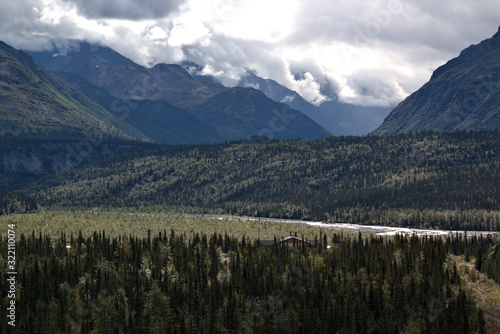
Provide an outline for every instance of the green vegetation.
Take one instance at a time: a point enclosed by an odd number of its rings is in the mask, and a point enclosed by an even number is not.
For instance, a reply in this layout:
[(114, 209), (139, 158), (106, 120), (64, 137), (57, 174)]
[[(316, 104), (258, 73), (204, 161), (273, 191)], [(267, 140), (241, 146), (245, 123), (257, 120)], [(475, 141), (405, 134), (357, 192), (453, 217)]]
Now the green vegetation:
[[(147, 233), (147, 237), (129, 236), (110, 237), (105, 231), (89, 235), (61, 233), (59, 238), (37, 233), (18, 235), (16, 245), (18, 291), (16, 297), (17, 327), (11, 327), (2, 321), (2, 333), (88, 333), (95, 330), (100, 333), (313, 333), (410, 333), (484, 333), (485, 323), (482, 310), (477, 308), (461, 282), (455, 262), (450, 254), (482, 251), (486, 254), (496, 245), (492, 239), (453, 237), (366, 237), (335, 234), (315, 236), (321, 241), (314, 247), (301, 246), (293, 247), (277, 244), (270, 249), (263, 249), (256, 240), (220, 233), (210, 234), (169, 232)], [(0, 237), (0, 248), (7, 248), (7, 237)], [(1, 284), (2, 296), (7, 295), (8, 285)], [(1, 300), (1, 308), (6, 309), (6, 298)], [(5, 269), (5, 259), (0, 257), (0, 265)], [(6, 279), (2, 269), (0, 279)]]
[(26, 193), (36, 193), (38, 202), (45, 206), (57, 208), (65, 207), (106, 208), (129, 207), (136, 212), (145, 208), (168, 209), (256, 216), (309, 219), (342, 222), (430, 228), (490, 230), (500, 230), (500, 132), (440, 134), (424, 132), (383, 137), (330, 137), (324, 141), (311, 142), (301, 141), (274, 142), (257, 144), (246, 141), (229, 143), (192, 146), (169, 146), (154, 150), (115, 155), (54, 177), (48, 177), (26, 189)]
[[(472, 263), (457, 259), (457, 268), (463, 283), (474, 297), (477, 304), (483, 311), (485, 317), (487, 332), (490, 333), (497, 333), (500, 329), (500, 284), (496, 283), (485, 275), (477, 271)], [(490, 262), (498, 264), (500, 262)]]
[(38, 209), (38, 206), (35, 199), (31, 197), (20, 194), (16, 194), (2, 195), (0, 193), (0, 219), (5, 216), (1, 215), (7, 215), (15, 213), (22, 213), (31, 212)]
[[(146, 70), (107, 49), (93, 49), (91, 57), (76, 57), (65, 63), (65, 70), (82, 75), (117, 96), (141, 99), (120, 101), (76, 75), (65, 76), (86, 96), (34, 62), (29, 56), (0, 42), (0, 226), (8, 228), (0, 230), (0, 307), (5, 310), (16, 301), (16, 327), (0, 322), (0, 333), (481, 333), (499, 331), (500, 241), (497, 233), (484, 238), (460, 233), (444, 236), (377, 236), (370, 234), (340, 233), (324, 227), (217, 216), (223, 214), (427, 228), (500, 231), (500, 132), (413, 133), (378, 137), (329, 137), (324, 141), (274, 140), (250, 134), (263, 133), (282, 139), (301, 132), (301, 138), (324, 138), (326, 132), (301, 114), (271, 101), (258, 91), (247, 88), (222, 88), (195, 81), (178, 65), (159, 65)], [(476, 128), (495, 129), (498, 94), (491, 93), (493, 78), (488, 76), (486, 89), (478, 92), (483, 102), (477, 106), (474, 117), (463, 117), (463, 109), (437, 108), (440, 121), (439, 130)], [(215, 141), (221, 138), (241, 138), (242, 134), (250, 139), (216, 144), (169, 146), (152, 143), (147, 138), (178, 143)], [(483, 85), (482, 61), (472, 74), (482, 74), (459, 90), (466, 94)], [(277, 241), (291, 234), (313, 241), (287, 245)], [(440, 74), (458, 64), (454, 61), (436, 71), (433, 82), (444, 78)], [(16, 270), (15, 297), (9, 291), (10, 270)], [(126, 121), (115, 116), (116, 102), (126, 109)], [(148, 100), (173, 99), (193, 116), (162, 101)], [(61, 66), (61, 58), (48, 54), (46, 59)], [(410, 98), (426, 97), (430, 91), (419, 91)], [(262, 239), (275, 240), (273, 246), (262, 247)], [(391, 126), (403, 119), (394, 113)], [(450, 101), (438, 92), (436, 101)]]
[(201, 234), (226, 233), (232, 236), (245, 236), (251, 239), (272, 239), (276, 236), (280, 237), (288, 235), (292, 232), (309, 239), (314, 239), (315, 234), (326, 234), (330, 237), (332, 232), (330, 228), (288, 223), (279, 223), (264, 221), (245, 221), (234, 219), (219, 219), (199, 216), (155, 213), (139, 213), (133, 214), (125, 212), (105, 213), (73, 212), (40, 212), (31, 214), (17, 214), (0, 216), (0, 226), (6, 226), (11, 223), (15, 223), (17, 233), (29, 234), (33, 231), (37, 234), (47, 235), (53, 238), (57, 238), (63, 233), (68, 235), (81, 233), (85, 237), (92, 236), (94, 231), (105, 231), (107, 236), (116, 237), (124, 235), (131, 235), (141, 238), (147, 237), (148, 231), (154, 235), (165, 230), (173, 230), (177, 233), (185, 234), (197, 233)]
[[(57, 178), (62, 171), (69, 170), (93, 161), (101, 159), (112, 154), (125, 154), (129, 152), (149, 150), (162, 146), (157, 144), (119, 139), (111, 139), (103, 138), (98, 132), (86, 137), (79, 136), (62, 138), (56, 140), (52, 138), (24, 139), (10, 139), (4, 138), (0, 139), (0, 193), (23, 187), (47, 174), (53, 174)], [(4, 194), (4, 196), (0, 196), (0, 212), (3, 206), (2, 197), (7, 201), (8, 196)]]

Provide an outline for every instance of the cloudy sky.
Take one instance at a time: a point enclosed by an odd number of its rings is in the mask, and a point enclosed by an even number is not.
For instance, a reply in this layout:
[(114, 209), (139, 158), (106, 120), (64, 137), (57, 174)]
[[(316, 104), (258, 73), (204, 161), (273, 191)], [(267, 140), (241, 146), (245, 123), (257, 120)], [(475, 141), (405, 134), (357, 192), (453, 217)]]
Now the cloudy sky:
[(500, 13), (497, 0), (225, 0), (17, 0), (0, 2), (0, 39), (15, 47), (30, 50), (49, 50), (54, 43), (60, 47), (72, 47), (67, 39), (78, 39), (101, 43), (112, 48), (142, 65), (149, 66), (162, 62), (169, 63), (189, 60), (205, 65), (203, 72), (217, 76), (225, 85), (235, 85), (246, 68), (265, 78), (271, 78), (296, 91), (312, 103), (319, 104), (335, 95), (343, 102), (368, 106), (388, 106), (396, 104), (427, 81), (435, 68), (459, 54), (462, 49), (492, 36), (500, 25)]

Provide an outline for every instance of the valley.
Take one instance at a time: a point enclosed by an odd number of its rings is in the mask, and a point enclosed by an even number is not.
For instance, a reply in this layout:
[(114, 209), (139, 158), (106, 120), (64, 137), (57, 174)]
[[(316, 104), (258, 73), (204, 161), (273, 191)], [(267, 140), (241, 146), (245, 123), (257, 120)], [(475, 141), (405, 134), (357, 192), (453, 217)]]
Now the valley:
[[(429, 81), (389, 112), (391, 103), (404, 92), (394, 72), (414, 73), (405, 67), (367, 74), (350, 72), (350, 67), (315, 80), (315, 74), (302, 69), (306, 62), (281, 64), (288, 75), (280, 78), (297, 92), (249, 67), (239, 67), (229, 80), (213, 69), (210, 55), (202, 65), (178, 56), (175, 64), (161, 62), (169, 57), (151, 58), (142, 66), (105, 45), (80, 39), (51, 41), (25, 52), (0, 41), (0, 250), (0, 305), (10, 320), (0, 322), (0, 333), (498, 333), (500, 282), (500, 30), (494, 36), (469, 47), (434, 71)], [(351, 45), (350, 56), (363, 51)], [(400, 14), (397, 5), (389, 16)], [(325, 58), (341, 59), (325, 52)], [(192, 49), (176, 50), (191, 55)]]
[[(479, 270), (491, 277), (498, 271), (497, 241), (491, 236), (452, 234), (443, 235), (377, 236), (372, 233), (340, 232), (328, 228), (280, 221), (156, 214), (112, 212), (41, 212), (34, 214), (0, 215), (0, 222), (16, 228), (19, 242), (16, 249), (19, 255), (17, 278), (22, 285), (39, 287), (29, 294), (22, 292), (16, 305), (19, 315), (17, 320), (22, 332), (45, 331), (55, 332), (66, 331), (75, 332), (92, 328), (104, 331), (128, 332), (131, 327), (141, 331), (164, 328), (177, 332), (203, 328), (202, 332), (249, 329), (295, 331), (317, 330), (329, 332), (330, 328), (374, 332), (379, 329), (433, 331), (497, 329), (496, 317), (490, 313), (498, 307), (491, 299), (485, 300), (478, 291), (497, 291), (499, 281), (487, 280)], [(276, 241), (292, 232), (307, 240), (308, 246), (300, 242), (295, 246), (287, 246)], [(260, 242), (267, 237), (275, 242), (270, 249), (264, 248)], [(368, 322), (361, 322), (352, 316), (362, 310)], [(302, 296), (303, 303), (294, 302), (297, 295)], [(0, 246), (5, 246), (5, 239), (0, 237)], [(31, 306), (35, 301), (38, 307), (33, 311)], [(211, 303), (215, 298), (221, 302)]]
[[(73, 169), (59, 171), (56, 175), (28, 171), (21, 166), (4, 173), (7, 182), (16, 179), (16, 175), (31, 175), (38, 180), (16, 192), (28, 196), (36, 193), (36, 202), (46, 208), (100, 208), (106, 211), (113, 208), (129, 208), (133, 211), (148, 211), (167, 210), (188, 213), (232, 214), (261, 217), (328, 221), (336, 223), (367, 224), (432, 229), (498, 230), (499, 222), (499, 134), (493, 133), (459, 133), (449, 134), (427, 133), (381, 137), (330, 137), (324, 141), (273, 141), (265, 143), (247, 141), (189, 146), (123, 146), (124, 152), (103, 157), (96, 161), (88, 161)], [(41, 165), (50, 166), (52, 160), (39, 155)]]

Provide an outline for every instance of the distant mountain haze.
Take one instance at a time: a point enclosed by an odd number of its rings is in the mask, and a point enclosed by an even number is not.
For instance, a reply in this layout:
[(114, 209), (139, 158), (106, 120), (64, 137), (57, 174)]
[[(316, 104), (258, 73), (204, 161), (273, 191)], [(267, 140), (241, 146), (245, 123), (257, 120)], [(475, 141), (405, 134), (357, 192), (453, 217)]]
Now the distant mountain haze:
[[(79, 49), (63, 54), (56, 51), (50, 52), (31, 52), (30, 54), (44, 66), (69, 80), (67, 73), (76, 74), (81, 78), (79, 83), (74, 79), (70, 81), (81, 90), (95, 97), (96, 88), (104, 89), (108, 95), (106, 103), (101, 97), (102, 103), (109, 105), (109, 97), (129, 101), (144, 107), (145, 100), (149, 109), (133, 110), (142, 121), (138, 123), (132, 117), (128, 121), (142, 131), (150, 138), (168, 143), (167, 135), (160, 125), (162, 122), (166, 125), (169, 121), (159, 119), (160, 115), (168, 112), (170, 115), (188, 113), (196, 118), (194, 123), (187, 122), (188, 117), (182, 116), (185, 123), (178, 121), (177, 129), (184, 132), (189, 137), (192, 129), (197, 129), (197, 139), (184, 137), (184, 142), (211, 142), (247, 138), (253, 135), (261, 135), (278, 139), (300, 138), (305, 139), (322, 139), (332, 134), (298, 110), (293, 110), (268, 98), (262, 93), (250, 88), (229, 88), (196, 79), (178, 64), (158, 64), (151, 68), (145, 68), (132, 62), (114, 51), (106, 47), (81, 43)], [(284, 109), (290, 117), (284, 119), (280, 116)], [(205, 129), (206, 133), (199, 133), (201, 128)], [(153, 118), (151, 107), (155, 110)], [(82, 79), (90, 84), (81, 83)]]
[[(241, 79), (238, 85), (252, 87), (260, 90), (274, 101), (283, 102), (295, 109), (299, 110), (318, 123), (322, 125), (328, 130), (335, 135), (364, 135), (374, 130), (379, 126), (391, 110), (387, 107), (370, 107), (358, 106), (339, 102), (337, 97), (334, 95), (331, 100), (323, 102), (321, 105), (317, 106), (310, 103), (297, 93), (283, 86), (271, 79), (263, 79), (249, 70)], [(330, 95), (335, 93), (330, 92)]]
[[(327, 95), (333, 95), (332, 100), (323, 102), (320, 106), (314, 105), (306, 100), (296, 92), (286, 87), (271, 79), (265, 79), (258, 76), (253, 71), (247, 70), (240, 80), (237, 85), (243, 87), (248, 87), (258, 89), (268, 97), (277, 102), (285, 103), (293, 109), (299, 110), (316, 122), (335, 135), (364, 135), (374, 130), (379, 126), (390, 111), (390, 107), (368, 107), (352, 105), (339, 102), (333, 91)], [(202, 81), (217, 85), (221, 85), (217, 78), (203, 73), (203, 66), (191, 62), (185, 61), (180, 64), (195, 77)]]
[(224, 133), (227, 138), (232, 139), (247, 138), (253, 135), (265, 136), (271, 138), (279, 138), (290, 139), (296, 137), (311, 140), (328, 137), (330, 133), (301, 112), (291, 108), (286, 104), (273, 101), (260, 91), (252, 88), (234, 87), (236, 88), (226, 88), (219, 93), (208, 98), (202, 103), (189, 107), (187, 110), (204, 122), (217, 129), (220, 133)]

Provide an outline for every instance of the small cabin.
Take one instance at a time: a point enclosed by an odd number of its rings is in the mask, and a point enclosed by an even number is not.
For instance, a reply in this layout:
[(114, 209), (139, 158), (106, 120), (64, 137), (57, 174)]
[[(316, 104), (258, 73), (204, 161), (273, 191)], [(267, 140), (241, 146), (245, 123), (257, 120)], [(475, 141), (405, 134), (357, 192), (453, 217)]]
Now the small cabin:
[(284, 237), (277, 240), (261, 240), (260, 242), (261, 246), (266, 248), (270, 248), (276, 243), (289, 245), (287, 246), (291, 247), (305, 245), (309, 247), (316, 245), (314, 240), (308, 240), (300, 238), (296, 236), (286, 236), (288, 237)]

